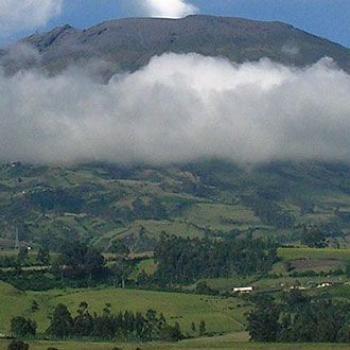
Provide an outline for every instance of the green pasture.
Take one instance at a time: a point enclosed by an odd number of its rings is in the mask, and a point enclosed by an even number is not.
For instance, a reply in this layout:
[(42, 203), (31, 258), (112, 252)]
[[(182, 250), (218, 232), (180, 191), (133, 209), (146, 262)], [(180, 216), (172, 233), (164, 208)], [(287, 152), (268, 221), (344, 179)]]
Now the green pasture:
[[(234, 333), (223, 336), (207, 337), (181, 341), (177, 343), (161, 343), (157, 342), (140, 344), (136, 343), (106, 343), (100, 342), (96, 343), (72, 341), (62, 342), (52, 342), (44, 341), (30, 342), (30, 350), (47, 350), (50, 346), (61, 350), (112, 350), (117, 348), (123, 350), (134, 350), (138, 348), (144, 350), (178, 350), (182, 349), (189, 350), (200, 350), (198, 349), (214, 350), (218, 349), (223, 350), (306, 350), (328, 350), (349, 349), (349, 344), (295, 344), (253, 343), (249, 342), (246, 333)], [(7, 350), (8, 341), (0, 341), (0, 350)]]
[[(191, 334), (191, 323), (195, 322), (197, 326), (202, 319), (206, 322), (208, 332), (219, 334), (244, 330), (245, 313), (247, 309), (241, 306), (241, 301), (237, 298), (224, 298), (189, 294), (119, 289), (112, 288), (98, 289), (53, 290), (46, 292), (21, 292), (7, 284), (0, 282), (0, 333), (8, 333), (11, 318), (15, 316), (25, 316), (36, 320), (38, 324), (38, 332), (44, 332), (48, 325), (48, 318), (54, 307), (60, 303), (66, 304), (74, 315), (81, 301), (87, 301), (92, 312), (101, 312), (107, 302), (111, 304), (112, 311), (116, 313), (127, 310), (145, 312), (149, 309), (153, 309), (164, 314), (170, 324), (178, 321), (184, 333)], [(34, 300), (39, 304), (39, 311), (32, 312), (31, 307)]]
[(321, 248), (297, 247), (289, 248), (278, 248), (278, 256), (284, 261), (290, 261), (302, 259), (319, 260), (333, 260), (346, 261), (346, 262), (350, 261), (350, 249)]

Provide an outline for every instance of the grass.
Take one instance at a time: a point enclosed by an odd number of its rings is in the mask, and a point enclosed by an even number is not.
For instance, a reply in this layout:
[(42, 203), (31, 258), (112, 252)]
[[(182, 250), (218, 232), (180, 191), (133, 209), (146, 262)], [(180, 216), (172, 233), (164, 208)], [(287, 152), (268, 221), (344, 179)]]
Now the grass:
[(278, 256), (284, 261), (290, 261), (302, 259), (319, 260), (337, 260), (346, 262), (350, 261), (350, 249), (323, 248), (317, 248), (300, 247), (296, 248), (280, 248), (278, 251)]
[[(198, 324), (203, 319), (206, 323), (208, 332), (223, 333), (244, 330), (244, 314), (247, 309), (239, 306), (241, 299), (233, 298), (225, 299), (223, 298), (188, 294), (133, 290), (126, 290), (111, 288), (102, 289), (66, 290), (56, 290), (45, 292), (21, 292), (4, 283), (0, 283), (0, 333), (8, 333), (10, 321), (12, 317), (21, 315), (35, 319), (38, 324), (38, 331), (42, 332), (48, 327), (48, 316), (59, 302), (68, 306), (73, 315), (82, 301), (86, 301), (90, 305), (90, 312), (101, 312), (106, 303), (111, 303), (113, 312), (129, 310), (143, 312), (152, 309), (162, 312), (170, 323), (179, 322), (184, 333), (191, 333), (191, 322)], [(32, 312), (31, 306), (34, 299), (39, 305), (39, 311)]]
[(235, 228), (244, 226), (261, 224), (260, 220), (255, 216), (253, 212), (249, 209), (240, 205), (230, 206), (232, 205), (212, 204), (202, 203), (204, 204), (197, 204), (187, 211), (185, 217), (187, 221), (202, 227), (208, 227), (215, 230), (229, 231)]
[(172, 221), (164, 220), (160, 221), (152, 220), (136, 220), (128, 229), (123, 232), (124, 233), (118, 237), (123, 237), (133, 235), (137, 235), (141, 227), (145, 228), (147, 234), (154, 238), (158, 239), (163, 231), (171, 235), (173, 234), (178, 236), (189, 237), (193, 238), (196, 237), (202, 237), (203, 235), (202, 230), (188, 223), (177, 220)]
[(130, 278), (136, 280), (140, 273), (143, 271), (149, 276), (150, 276), (154, 275), (157, 269), (157, 265), (154, 260), (155, 259), (149, 258), (151, 259), (146, 259), (141, 261), (131, 275)]
[(214, 297), (202, 296), (187, 294), (158, 292), (134, 290), (107, 289), (105, 290), (77, 291), (79, 292), (72, 291), (60, 296), (54, 298), (55, 303), (63, 303), (69, 306), (70, 310), (76, 310), (79, 304), (82, 300), (86, 301), (90, 306), (92, 311), (101, 311), (106, 302), (110, 302), (115, 313), (121, 310), (128, 310), (145, 312), (149, 309), (154, 309), (163, 313), (170, 323), (179, 322), (184, 332), (190, 332), (191, 322), (198, 324), (202, 319), (206, 322), (208, 331), (218, 333), (222, 332), (239, 331), (243, 329), (245, 308), (238, 308), (239, 300), (233, 298), (229, 299), (225, 299)]
[[(310, 350), (349, 349), (349, 344), (277, 344), (271, 343), (267, 344), (257, 343), (248, 343), (246, 334), (242, 333), (234, 333), (227, 335), (207, 338), (207, 337), (190, 340), (186, 340), (176, 343), (147, 343), (143, 344), (131, 343), (126, 344), (116, 343), (97, 343), (70, 341), (64, 342), (49, 342), (45, 341), (31, 342), (30, 350), (45, 350), (50, 347), (54, 347), (60, 350), (112, 350), (117, 347), (124, 350), (134, 350), (138, 347), (143, 350), (177, 350), (175, 349), (197, 350), (201, 349), (212, 350), (218, 349), (225, 350), (304, 350)], [(7, 350), (8, 341), (0, 341), (0, 350)]]

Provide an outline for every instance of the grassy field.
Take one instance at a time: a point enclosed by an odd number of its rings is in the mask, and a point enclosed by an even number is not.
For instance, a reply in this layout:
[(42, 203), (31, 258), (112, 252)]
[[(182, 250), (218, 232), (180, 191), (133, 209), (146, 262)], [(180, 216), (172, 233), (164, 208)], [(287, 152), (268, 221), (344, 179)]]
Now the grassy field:
[[(203, 319), (206, 323), (208, 332), (221, 333), (242, 331), (244, 327), (244, 315), (247, 309), (240, 306), (241, 302), (239, 298), (231, 298), (227, 299), (215, 297), (187, 294), (132, 290), (126, 290), (111, 288), (102, 289), (66, 290), (55, 290), (47, 292), (21, 292), (4, 283), (0, 283), (0, 333), (7, 333), (10, 321), (12, 317), (21, 315), (35, 319), (38, 324), (38, 332), (44, 332), (48, 325), (48, 317), (57, 303), (65, 303), (74, 315), (80, 303), (85, 300), (89, 305), (92, 312), (101, 312), (106, 303), (111, 303), (113, 312), (129, 310), (144, 312), (149, 309), (153, 309), (163, 313), (170, 323), (179, 322), (184, 333), (191, 334), (191, 322), (198, 324)], [(32, 313), (31, 306), (34, 299), (39, 305), (39, 310)]]
[(150, 258), (148, 259), (142, 260), (137, 266), (129, 278), (136, 280), (140, 273), (143, 271), (148, 275), (150, 276), (154, 275), (157, 269), (157, 265), (154, 260), (155, 259)]
[(256, 225), (261, 224), (260, 220), (254, 214), (251, 210), (240, 205), (232, 206), (231, 205), (211, 204), (204, 203), (202, 204), (198, 204), (192, 207), (185, 215), (186, 221), (202, 227), (209, 227), (215, 230), (228, 231), (237, 228), (244, 228), (248, 225)]
[(333, 260), (346, 261), (346, 262), (350, 261), (350, 249), (321, 248), (297, 247), (299, 248), (279, 248), (278, 253), (279, 257), (284, 261), (291, 261), (300, 259), (321, 260)]
[[(134, 350), (138, 348), (145, 350), (177, 350), (175, 349), (198, 350), (200, 349), (213, 350), (217, 349), (226, 350), (310, 350), (349, 349), (349, 345), (345, 344), (270, 344), (252, 343), (248, 342), (245, 334), (239, 333), (235, 334), (230, 334), (222, 336), (207, 338), (199, 338), (191, 340), (187, 340), (176, 343), (149, 343), (143, 344), (131, 343), (127, 344), (111, 343), (86, 343), (70, 341), (72, 342), (35, 342), (31, 343), (30, 350), (45, 350), (53, 346), (59, 350), (112, 350), (116, 348), (127, 350)], [(0, 344), (0, 350), (6, 350), (8, 342), (3, 340)]]

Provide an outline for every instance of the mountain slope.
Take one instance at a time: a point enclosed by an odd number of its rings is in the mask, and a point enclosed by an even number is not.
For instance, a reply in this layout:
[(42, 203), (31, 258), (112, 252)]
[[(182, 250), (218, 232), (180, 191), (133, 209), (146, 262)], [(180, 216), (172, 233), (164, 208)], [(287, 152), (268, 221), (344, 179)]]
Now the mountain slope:
[[(105, 74), (111, 74), (119, 71), (136, 69), (146, 64), (152, 56), (167, 52), (184, 53), (194, 52), (205, 55), (226, 57), (233, 61), (240, 62), (266, 57), (279, 62), (301, 66), (311, 64), (325, 56), (333, 57), (341, 67), (350, 71), (350, 53), (348, 49), (334, 43), (299, 30), (289, 25), (278, 22), (265, 22), (242, 19), (207, 16), (199, 15), (176, 20), (172, 19), (138, 18), (124, 19), (105, 22), (91, 28), (84, 30), (75, 29), (67, 25), (43, 34), (35, 34), (21, 41), (31, 45), (39, 51), (41, 58), (30, 64), (43, 66), (54, 72), (59, 71), (71, 63), (79, 63), (93, 59), (101, 59), (109, 64)], [(11, 66), (11, 62), (7, 61), (7, 65)]]
[(301, 224), (318, 224), (326, 236), (337, 240), (342, 245), (348, 246), (350, 235), (349, 227), (350, 217), (350, 169), (348, 165), (335, 164), (331, 165), (316, 162), (294, 163), (289, 162), (273, 163), (251, 169), (240, 168), (231, 163), (220, 161), (207, 161), (165, 168), (133, 167), (129, 168), (105, 164), (89, 164), (71, 167), (41, 167), (17, 163), (0, 166), (0, 238), (13, 239), (17, 226), (22, 240), (48, 244), (54, 250), (65, 240), (79, 238), (106, 250), (114, 239), (123, 239), (132, 250), (139, 252), (152, 250), (156, 240), (163, 231), (181, 236), (204, 237), (208, 234), (215, 237), (237, 234), (242, 235), (253, 233), (278, 237), (283, 242), (299, 240)]

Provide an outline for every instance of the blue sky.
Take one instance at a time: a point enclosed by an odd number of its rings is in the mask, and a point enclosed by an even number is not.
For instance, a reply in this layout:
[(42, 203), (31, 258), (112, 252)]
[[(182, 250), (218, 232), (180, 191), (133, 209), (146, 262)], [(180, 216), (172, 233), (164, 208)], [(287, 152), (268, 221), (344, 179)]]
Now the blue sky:
[[(350, 47), (350, 0), (189, 0), (189, 2), (197, 7), (202, 14), (208, 14), (226, 16), (234, 16), (264, 20), (276, 20), (286, 22), (300, 28)], [(44, 31), (67, 23), (80, 28), (88, 27), (108, 19), (146, 15), (140, 8), (139, 3), (147, 0), (42, 0), (43, 2), (58, 1), (64, 1), (61, 13), (48, 21), (46, 25), (40, 25), (26, 26), (25, 30), (17, 31), (13, 29), (0, 39), (0, 43), (4, 45), (30, 33), (36, 30)], [(0, 29), (2, 19), (0, 14)], [(19, 1), (15, 0), (18, 7)]]

